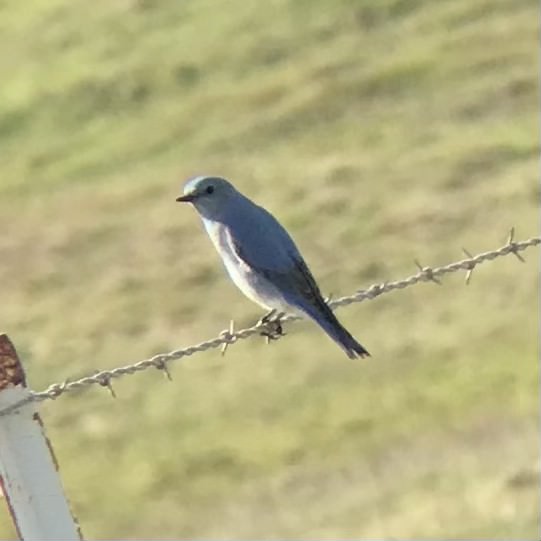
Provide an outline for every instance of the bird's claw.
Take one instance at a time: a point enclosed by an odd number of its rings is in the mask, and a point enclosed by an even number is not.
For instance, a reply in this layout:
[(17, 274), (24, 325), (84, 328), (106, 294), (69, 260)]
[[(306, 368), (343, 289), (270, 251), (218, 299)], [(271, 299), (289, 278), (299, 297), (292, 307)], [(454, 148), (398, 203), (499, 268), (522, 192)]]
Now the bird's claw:
[(277, 319), (275, 318), (277, 311), (276, 309), (272, 309), (267, 313), (263, 316), (260, 319), (257, 323), (258, 326), (262, 326), (267, 324), (273, 320), (273, 319)]
[(280, 338), (285, 335), (281, 323), (278, 321), (274, 321), (266, 324), (266, 329), (259, 333), (266, 338), (267, 344), (272, 340), (276, 340)]
[(280, 338), (285, 335), (280, 319), (286, 314), (282, 313), (277, 313), (277, 310), (274, 309), (265, 315), (258, 321), (257, 325), (263, 327), (263, 329), (260, 333), (260, 335), (265, 337), (268, 344), (272, 340), (276, 340)]

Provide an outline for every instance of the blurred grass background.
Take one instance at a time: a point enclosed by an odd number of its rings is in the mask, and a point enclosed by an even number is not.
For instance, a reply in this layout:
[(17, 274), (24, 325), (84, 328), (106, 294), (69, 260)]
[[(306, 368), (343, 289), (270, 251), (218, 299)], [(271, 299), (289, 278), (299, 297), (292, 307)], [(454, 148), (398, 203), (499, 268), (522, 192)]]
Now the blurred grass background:
[[(192, 209), (175, 204), (183, 180), (194, 173), (215, 173), (231, 178), (242, 191), (271, 210), (292, 232), (325, 292), (338, 295), (414, 272), (413, 258), (431, 266), (462, 258), (462, 245), (475, 253), (502, 245), (512, 224), (520, 240), (538, 233), (538, 3), (532, 0), (272, 0), (267, 2), (144, 0), (0, 0), (0, 269), (2, 330), (9, 333), (24, 360), (32, 389), (213, 337), (234, 318), (238, 327), (253, 323), (262, 313), (230, 284)], [(367, 361), (352, 362), (311, 323), (295, 324), (286, 338), (268, 347), (260, 339), (234, 345), (223, 360), (216, 351), (190, 358), (173, 369), (174, 382), (166, 383), (156, 371), (117, 382), (117, 401), (98, 389), (43, 404), (42, 414), (59, 460), (66, 490), (86, 538), (523, 538), (539, 538), (539, 455), (536, 328), (538, 253), (530, 249), (525, 265), (510, 257), (477, 269), (468, 288), (458, 274), (446, 279), (443, 287), (426, 284), (339, 311), (340, 318), (374, 356)], [(4, 505), (0, 519), (0, 537), (14, 536)]]

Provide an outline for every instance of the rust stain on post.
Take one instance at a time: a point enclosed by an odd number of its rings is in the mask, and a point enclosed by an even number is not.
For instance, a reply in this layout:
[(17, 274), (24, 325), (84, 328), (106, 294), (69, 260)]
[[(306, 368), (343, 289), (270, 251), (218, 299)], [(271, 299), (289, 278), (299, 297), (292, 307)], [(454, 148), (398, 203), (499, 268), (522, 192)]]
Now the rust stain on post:
[(24, 372), (16, 351), (9, 337), (5, 334), (0, 334), (0, 390), (2, 390), (9, 386), (21, 385), (25, 387), (26, 385), (26, 381)]
[(59, 471), (59, 465), (51, 443), (45, 432), (45, 426), (38, 413), (37, 412), (33, 414), (33, 420), (39, 425), (48, 448), (53, 462), (56, 470)]

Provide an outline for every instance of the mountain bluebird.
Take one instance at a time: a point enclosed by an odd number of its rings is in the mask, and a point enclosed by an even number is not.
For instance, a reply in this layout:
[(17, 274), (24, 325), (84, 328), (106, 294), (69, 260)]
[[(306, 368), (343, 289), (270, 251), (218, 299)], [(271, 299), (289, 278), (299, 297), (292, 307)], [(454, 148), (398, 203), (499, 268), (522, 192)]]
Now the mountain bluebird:
[(314, 278), (289, 234), (272, 215), (236, 190), (232, 184), (223, 178), (207, 176), (200, 176), (187, 181), (182, 195), (175, 200), (192, 203), (201, 216), (205, 229), (221, 257), (232, 280), (248, 298), (274, 313), (291, 313), (312, 318), (351, 358), (369, 356), (368, 352), (340, 323), (323, 298)]

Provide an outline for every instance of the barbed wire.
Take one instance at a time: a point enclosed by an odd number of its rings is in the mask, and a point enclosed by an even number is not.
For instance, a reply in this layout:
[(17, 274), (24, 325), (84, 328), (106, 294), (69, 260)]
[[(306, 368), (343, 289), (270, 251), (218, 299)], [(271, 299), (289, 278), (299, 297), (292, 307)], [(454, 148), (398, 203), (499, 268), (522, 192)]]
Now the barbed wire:
[[(71, 381), (67, 379), (61, 383), (54, 383), (41, 392), (31, 391), (27, 398), (0, 410), (0, 416), (6, 415), (29, 403), (55, 399), (67, 393), (97, 385), (108, 387), (113, 397), (115, 396), (111, 381), (116, 378), (134, 374), (152, 368), (162, 370), (168, 378), (172, 379), (168, 367), (170, 362), (212, 349), (221, 348), (223, 355), (228, 346), (255, 335), (273, 336), (276, 331), (276, 324), (302, 319), (298, 316), (288, 315), (275, 320), (260, 320), (257, 324), (235, 332), (232, 321), (228, 330), (224, 330), (216, 337), (198, 344), (175, 350), (168, 353), (162, 353), (141, 361), (107, 370), (103, 370)], [(468, 258), (434, 268), (423, 266), (415, 259), (418, 272), (401, 280), (389, 281), (372, 285), (366, 289), (362, 289), (351, 295), (338, 298), (333, 300), (327, 299), (329, 306), (334, 309), (367, 300), (371, 300), (383, 294), (415, 285), (419, 283), (431, 281), (441, 285), (438, 277), (461, 271), (466, 271), (465, 281), (468, 285), (474, 268), (482, 263), (512, 254), (522, 262), (525, 262), (519, 252), (541, 244), (541, 237), (534, 237), (524, 241), (514, 242), (514, 228), (511, 228), (506, 244), (495, 250), (472, 255), (463, 247), (463, 251)]]

